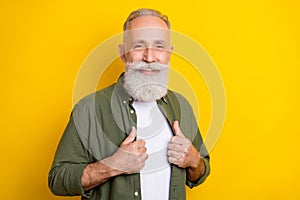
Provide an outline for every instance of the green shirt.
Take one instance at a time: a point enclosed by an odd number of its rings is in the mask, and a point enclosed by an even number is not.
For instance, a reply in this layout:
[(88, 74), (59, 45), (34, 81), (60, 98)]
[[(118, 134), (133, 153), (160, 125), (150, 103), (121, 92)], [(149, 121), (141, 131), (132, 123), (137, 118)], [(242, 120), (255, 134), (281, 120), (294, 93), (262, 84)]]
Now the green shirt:
[[(90, 95), (84, 98), (74, 107), (69, 121), (57, 149), (52, 167), (49, 173), (48, 181), (49, 187), (54, 194), (64, 196), (82, 195), (82, 199), (101, 200), (124, 200), (141, 199), (140, 177), (140, 173), (129, 175), (120, 175), (112, 178), (108, 181), (96, 187), (89, 191), (84, 191), (81, 184), (81, 178), (84, 168), (89, 164), (110, 156), (114, 153), (130, 131), (132, 126), (136, 126), (136, 122), (137, 118), (132, 104), (133, 100), (126, 92), (123, 87), (123, 77), (121, 77), (118, 82), (104, 89)], [(169, 196), (169, 200), (182, 200), (186, 198), (185, 189), (185, 184), (191, 188), (202, 183), (210, 173), (209, 156), (204, 145), (191, 107), (187, 101), (180, 95), (172, 91), (168, 91), (167, 95), (157, 101), (157, 105), (166, 118), (171, 127), (175, 120), (179, 120), (181, 130), (185, 135), (199, 151), (204, 160), (205, 166), (205, 174), (200, 179), (195, 182), (190, 182), (186, 177), (186, 169), (180, 168), (175, 165), (171, 165), (171, 176)]]

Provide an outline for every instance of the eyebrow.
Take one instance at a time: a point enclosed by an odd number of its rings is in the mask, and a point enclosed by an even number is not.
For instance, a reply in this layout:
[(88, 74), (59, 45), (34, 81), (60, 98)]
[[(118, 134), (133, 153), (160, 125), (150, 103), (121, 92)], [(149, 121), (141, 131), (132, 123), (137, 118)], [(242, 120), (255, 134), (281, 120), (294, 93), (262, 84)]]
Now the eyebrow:
[[(168, 43), (164, 40), (156, 40), (155, 39), (154, 44), (162, 44), (166, 45)], [(138, 41), (134, 41), (134, 44), (140, 43), (147, 44), (148, 42), (144, 40), (136, 40)]]
[(164, 44), (168, 43), (164, 40), (155, 40), (155, 42), (153, 43), (160, 44)]
[(133, 42), (134, 44), (141, 43), (146, 44), (146, 41), (142, 40), (138, 40)]

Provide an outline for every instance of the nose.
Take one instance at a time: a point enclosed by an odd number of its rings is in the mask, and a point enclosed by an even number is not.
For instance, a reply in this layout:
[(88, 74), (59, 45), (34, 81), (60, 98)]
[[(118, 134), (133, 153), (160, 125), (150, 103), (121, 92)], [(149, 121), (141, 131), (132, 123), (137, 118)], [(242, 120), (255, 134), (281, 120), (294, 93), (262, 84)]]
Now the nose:
[(154, 62), (156, 61), (155, 57), (155, 53), (153, 49), (154, 48), (146, 48), (146, 50), (144, 52), (143, 57), (143, 61), (147, 62), (149, 63)]

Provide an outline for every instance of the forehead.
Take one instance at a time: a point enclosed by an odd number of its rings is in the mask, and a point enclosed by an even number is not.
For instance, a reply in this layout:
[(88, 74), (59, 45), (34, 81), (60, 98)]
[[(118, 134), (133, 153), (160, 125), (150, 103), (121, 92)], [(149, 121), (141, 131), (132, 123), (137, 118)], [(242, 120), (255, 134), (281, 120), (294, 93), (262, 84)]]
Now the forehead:
[(128, 27), (128, 31), (127, 29), (124, 33), (124, 42), (128, 44), (129, 43), (133, 43), (137, 41), (151, 42), (158, 41), (164, 41), (167, 43), (171, 42), (170, 41), (170, 30), (165, 22), (161, 19), (157, 17), (153, 16), (139, 16), (131, 21), (129, 26)]
[(169, 29), (153, 28), (142, 28), (138, 29), (134, 29), (125, 31), (124, 36), (124, 42), (127, 43), (133, 43), (137, 41), (149, 42), (164, 41), (165, 43), (169, 43), (170, 41), (170, 31)]

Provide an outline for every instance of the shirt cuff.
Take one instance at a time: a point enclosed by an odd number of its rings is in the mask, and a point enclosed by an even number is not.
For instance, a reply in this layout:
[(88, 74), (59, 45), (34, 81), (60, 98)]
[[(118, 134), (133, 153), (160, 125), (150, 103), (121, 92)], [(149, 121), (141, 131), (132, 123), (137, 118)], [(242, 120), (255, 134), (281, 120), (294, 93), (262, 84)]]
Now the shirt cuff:
[(66, 163), (59, 166), (54, 167), (51, 171), (49, 175), (49, 186), (53, 194), (63, 196), (73, 196), (80, 195), (88, 197), (90, 192), (85, 192), (82, 186), (82, 184), (81, 180), (83, 171), (85, 168), (87, 164), (72, 164)]
[(201, 184), (202, 183), (203, 183), (210, 173), (210, 169), (209, 160), (208, 158), (203, 158), (203, 159), (205, 166), (205, 171), (203, 175), (196, 181), (192, 182), (187, 179), (186, 180), (186, 185), (190, 188), (192, 188)]

